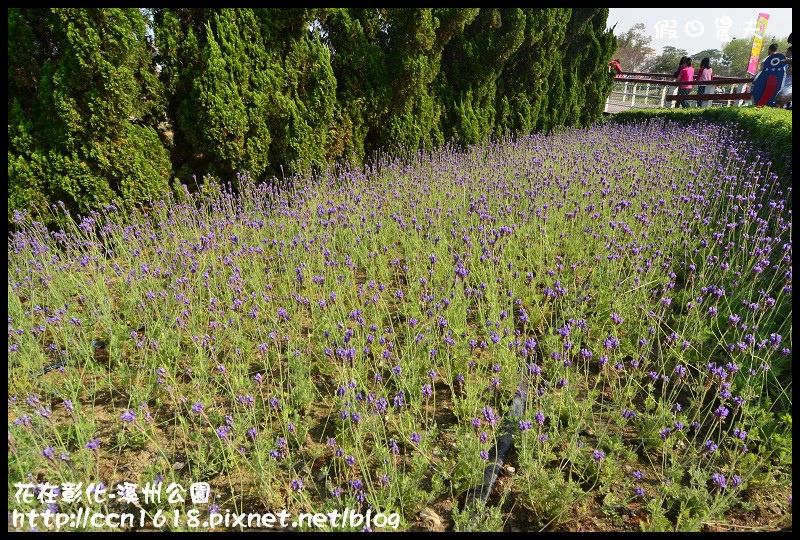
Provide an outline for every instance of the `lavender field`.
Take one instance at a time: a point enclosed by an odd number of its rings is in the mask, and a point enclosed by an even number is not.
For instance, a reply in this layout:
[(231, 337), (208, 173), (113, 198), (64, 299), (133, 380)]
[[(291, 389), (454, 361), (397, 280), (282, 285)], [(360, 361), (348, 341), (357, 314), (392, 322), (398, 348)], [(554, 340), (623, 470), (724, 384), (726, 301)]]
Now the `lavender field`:
[[(62, 230), (50, 230), (20, 213), (8, 243), (8, 402), (9, 530), (15, 530), (11, 510), (71, 512), (84, 505), (103, 512), (181, 513), (322, 512), (344, 509), (400, 514), (397, 530), (687, 531), (776, 530), (791, 526), (792, 272), (791, 182), (772, 173), (768, 156), (754, 150), (734, 127), (652, 121), (560, 131), (469, 148), (382, 159), (362, 170), (340, 168), (279, 186), (253, 184), (242, 174), (239, 195), (224, 186), (172, 197), (132, 214), (113, 207), (73, 219), (54, 206)], [(210, 483), (209, 503), (144, 501), (142, 487)], [(139, 500), (91, 499), (101, 482), (110, 494), (126, 482), (138, 485)], [(477, 498), (489, 464), (498, 463), (501, 475)], [(63, 492), (79, 483), (84, 497), (67, 503)], [(22, 483), (35, 486), (30, 501), (19, 498)], [(194, 530), (184, 519), (163, 529)], [(54, 497), (41, 496), (45, 483), (58, 486)], [(502, 456), (501, 441), (513, 443)]]

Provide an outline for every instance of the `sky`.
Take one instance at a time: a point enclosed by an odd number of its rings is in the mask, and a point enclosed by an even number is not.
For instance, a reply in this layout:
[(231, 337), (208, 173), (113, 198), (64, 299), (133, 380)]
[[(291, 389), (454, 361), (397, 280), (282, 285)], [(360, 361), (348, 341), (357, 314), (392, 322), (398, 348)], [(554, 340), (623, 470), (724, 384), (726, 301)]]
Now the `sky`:
[[(656, 54), (661, 54), (666, 45), (686, 50), (691, 56), (706, 49), (722, 49), (723, 45), (734, 38), (746, 39), (752, 44), (756, 21), (761, 13), (769, 15), (765, 35), (786, 39), (792, 30), (792, 8), (770, 8), (610, 8), (607, 24), (610, 29), (615, 24), (614, 34), (618, 35), (625, 32), (638, 23), (645, 23), (644, 34), (652, 38), (651, 45)], [(764, 48), (770, 44), (764, 43)]]

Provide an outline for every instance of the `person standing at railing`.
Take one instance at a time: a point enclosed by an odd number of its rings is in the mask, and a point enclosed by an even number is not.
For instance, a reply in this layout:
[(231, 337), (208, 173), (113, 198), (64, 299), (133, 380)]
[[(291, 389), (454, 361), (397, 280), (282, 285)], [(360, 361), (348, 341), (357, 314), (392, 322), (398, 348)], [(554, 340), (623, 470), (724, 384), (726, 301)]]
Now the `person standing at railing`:
[(792, 47), (793, 46), (789, 45), (786, 50), (784, 62), (787, 66), (787, 67), (784, 79), (784, 87), (792, 85)]
[[(692, 66), (692, 59), (686, 56), (684, 66), (679, 72), (677, 79), (680, 82), (688, 83), (694, 81), (694, 69)], [(692, 84), (686, 84), (684, 85), (680, 85), (678, 91), (678, 95), (690, 95), (692, 88)], [(687, 100), (678, 101), (678, 106), (688, 108), (689, 104)]]
[[(701, 62), (697, 78), (698, 81), (711, 81), (713, 74), (713, 70), (710, 66), (710, 57), (704, 57)], [(707, 85), (698, 86), (697, 94), (702, 95), (706, 93)], [(705, 101), (698, 101), (698, 107), (703, 107)]]
[(783, 85), (781, 89), (776, 96), (775, 100), (777, 106), (785, 109), (792, 110), (792, 46), (790, 45), (786, 50), (784, 62), (786, 69)]
[(778, 52), (779, 47), (777, 43), (772, 43), (768, 48), (768, 56), (774, 54)]
[[(680, 59), (678, 68), (673, 74), (677, 81), (681, 70), (685, 67), (687, 56), (682, 56)], [(681, 106), (680, 102), (675, 102), (675, 107)]]
[(680, 60), (678, 69), (674, 72), (673, 76), (677, 78), (679, 75), (681, 70), (686, 66), (686, 61), (690, 58), (686, 56), (682, 56)]
[(788, 65), (785, 61), (785, 56), (777, 51), (778, 47), (776, 43), (769, 46), (769, 55), (762, 63), (761, 69), (753, 80), (753, 103), (755, 107), (769, 106), (773, 107), (777, 106), (775, 99), (778, 92), (782, 89)]

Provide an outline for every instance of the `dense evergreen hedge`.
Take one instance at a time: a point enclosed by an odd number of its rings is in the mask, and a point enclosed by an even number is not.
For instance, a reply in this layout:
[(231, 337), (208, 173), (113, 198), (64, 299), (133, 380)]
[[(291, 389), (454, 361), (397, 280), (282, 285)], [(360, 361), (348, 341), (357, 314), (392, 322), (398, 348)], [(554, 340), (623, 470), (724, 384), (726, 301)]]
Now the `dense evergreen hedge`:
[(606, 29), (607, 8), (162, 8), (154, 9), (12, 8), (8, 10), (9, 221), (15, 208), (42, 212), (60, 200), (71, 210), (84, 213), (119, 200), (135, 204), (156, 198), (175, 182), (194, 184), (195, 174), (234, 182), (239, 171), (248, 171), (255, 181), (325, 167), (343, 161), (364, 163), (374, 153), (433, 148), (446, 142), (467, 146), (501, 134), (520, 134), (563, 126), (586, 126), (598, 120), (612, 83), (606, 65), (616, 45), (613, 33)]

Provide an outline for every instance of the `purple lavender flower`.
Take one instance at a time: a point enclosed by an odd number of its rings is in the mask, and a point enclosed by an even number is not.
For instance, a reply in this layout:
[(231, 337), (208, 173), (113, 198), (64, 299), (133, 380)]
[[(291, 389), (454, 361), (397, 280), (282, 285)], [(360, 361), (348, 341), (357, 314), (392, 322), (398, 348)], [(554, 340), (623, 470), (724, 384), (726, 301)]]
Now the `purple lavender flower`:
[(484, 460), (488, 460), (489, 456), (488, 451), (484, 450), (481, 450), (479, 454), (481, 459)]
[(713, 413), (720, 421), (724, 421), (730, 412), (728, 408), (724, 406), (719, 406)]
[(593, 452), (593, 458), (594, 460), (599, 462), (603, 460), (605, 456), (604, 452), (596, 448)]
[(125, 422), (131, 423), (136, 421), (136, 416), (135, 411), (131, 410), (127, 410), (121, 417), (121, 419)]
[(410, 438), (413, 443), (418, 444), (421, 442), (421, 434), (415, 431), (411, 434)]
[(46, 447), (42, 450), (41, 455), (45, 457), (49, 460), (53, 460), (55, 456), (56, 452), (55, 448), (51, 446)]
[(713, 482), (720, 490), (724, 490), (727, 486), (727, 481), (724, 475), (718, 473), (714, 473), (712, 477)]
[(392, 399), (394, 406), (399, 408), (404, 406), (404, 391), (402, 390), (398, 390), (398, 391)]
[(292, 491), (298, 492), (303, 490), (303, 483), (302, 479), (298, 477), (298, 478), (293, 479), (291, 483), (291, 487)]
[(199, 414), (203, 412), (204, 408), (204, 405), (200, 402), (196, 402), (192, 407), (192, 411)]
[(497, 417), (493, 410), (490, 406), (485, 406), (482, 411), (484, 419), (493, 427), (497, 424)]
[(85, 446), (88, 450), (93, 451), (97, 451), (99, 448), (100, 440), (95, 438), (86, 443)]

